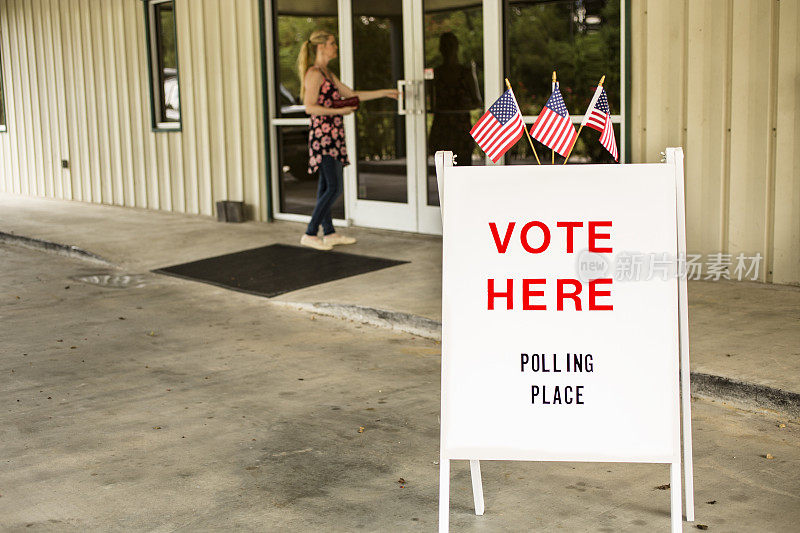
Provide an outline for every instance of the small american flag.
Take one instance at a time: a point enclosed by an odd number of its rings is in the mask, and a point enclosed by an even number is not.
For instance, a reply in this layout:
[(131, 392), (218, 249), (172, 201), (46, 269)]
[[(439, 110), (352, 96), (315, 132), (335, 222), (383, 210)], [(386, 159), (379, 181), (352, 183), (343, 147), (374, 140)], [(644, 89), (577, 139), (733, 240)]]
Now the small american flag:
[(569, 114), (560, 92), (558, 82), (554, 82), (553, 92), (531, 128), (531, 135), (536, 139), (562, 156), (566, 157), (577, 135)]
[(497, 162), (503, 154), (517, 142), (523, 134), (525, 126), (518, 106), (512, 91), (508, 89), (503, 94), (486, 112), (473, 127), (470, 132), (475, 141), (485, 152), (493, 162)]
[(607, 95), (603, 87), (598, 86), (583, 120), (581, 125), (586, 126), (601, 132), (600, 138), (600, 142), (612, 156), (618, 162), (618, 153), (613, 126), (611, 119)]

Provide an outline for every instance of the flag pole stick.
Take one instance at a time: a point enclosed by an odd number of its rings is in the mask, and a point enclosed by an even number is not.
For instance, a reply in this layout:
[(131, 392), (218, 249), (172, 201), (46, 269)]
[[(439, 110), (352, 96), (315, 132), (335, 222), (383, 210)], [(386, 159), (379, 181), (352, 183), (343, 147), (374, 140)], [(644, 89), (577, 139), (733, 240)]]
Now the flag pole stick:
[[(552, 91), (550, 92), (554, 92), (557, 81), (556, 71), (553, 71), (552, 78)], [(551, 149), (551, 164), (554, 164), (554, 149)]]
[[(570, 156), (580, 134), (584, 126), (583, 121), (582, 121), (577, 134), (574, 141), (573, 142), (563, 164), (565, 165)], [(604, 82), (605, 78), (605, 75), (603, 75), (598, 85), (598, 86), (602, 86)]]
[[(525, 125), (523, 121), (523, 128), (534, 154), (537, 161), (537, 164), (541, 164), (532, 141), (526, 125)], [(505, 82), (509, 90), (512, 90), (509, 80), (505, 77)], [(519, 108), (518, 104), (517, 105)], [(520, 112), (521, 114), (521, 109)]]

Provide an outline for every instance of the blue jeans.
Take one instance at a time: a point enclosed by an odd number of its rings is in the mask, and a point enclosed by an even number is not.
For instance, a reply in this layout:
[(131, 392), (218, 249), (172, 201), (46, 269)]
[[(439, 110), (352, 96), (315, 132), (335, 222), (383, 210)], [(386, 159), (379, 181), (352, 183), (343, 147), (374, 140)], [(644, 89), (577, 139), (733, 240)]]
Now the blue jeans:
[(335, 232), (332, 221), (331, 210), (332, 206), (343, 190), (343, 165), (339, 160), (327, 155), (323, 155), (319, 168), (319, 179), (316, 204), (311, 216), (311, 220), (306, 231), (308, 235), (316, 236), (320, 225), (322, 225), (324, 235), (329, 235)]

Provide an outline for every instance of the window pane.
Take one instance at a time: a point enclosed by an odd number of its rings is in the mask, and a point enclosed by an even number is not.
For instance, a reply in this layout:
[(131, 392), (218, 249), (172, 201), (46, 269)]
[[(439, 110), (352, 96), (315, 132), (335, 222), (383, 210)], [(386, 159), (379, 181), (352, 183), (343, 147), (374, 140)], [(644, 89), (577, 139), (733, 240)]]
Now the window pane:
[[(277, 0), (274, 4), (273, 25), (275, 64), (275, 113), (278, 118), (308, 118), (303, 108), (297, 61), (301, 46), (315, 30), (321, 29), (338, 36), (338, 10), (336, 0)], [(279, 184), (279, 212), (311, 216), (316, 200), (318, 173), (308, 174), (308, 126), (280, 126), (275, 129), (277, 134)], [(332, 217), (340, 219), (344, 218), (343, 196), (339, 196), (332, 209)], [(338, 58), (329, 62), (329, 68), (339, 74)]]
[[(359, 199), (403, 203), (408, 202), (406, 138), (405, 118), (397, 113), (397, 103), (394, 99), (380, 98), (362, 103), (356, 113), (357, 153), (357, 193)], [(381, 89), (396, 86), (397, 80), (403, 78), (404, 61), (402, 0), (353, 0), (354, 75), (355, 87), (362, 90)]]
[(605, 86), (612, 114), (620, 114), (620, 0), (546, 0), (505, 0), (506, 21), (505, 44), (505, 69), (524, 115), (537, 115), (551, 93), (552, 71), (557, 71), (560, 89), (571, 115), (584, 115), (599, 79), (605, 74)]
[[(282, 126), (275, 129), (277, 131), (279, 174), (280, 212), (307, 215), (311, 215), (315, 204), (318, 180), (318, 174), (308, 174), (308, 134), (309, 130), (307, 126)], [(344, 211), (343, 196), (339, 196), (332, 209), (332, 217), (344, 219)]]
[(158, 88), (160, 93), (158, 122), (180, 122), (180, 108), (177, 69), (177, 48), (175, 38), (175, 28), (174, 7), (170, 1), (154, 5), (154, 13), (155, 21)]
[[(297, 61), (301, 45), (309, 38), (312, 32), (318, 29), (326, 30), (338, 36), (337, 7), (335, 0), (278, 0), (275, 5), (275, 16), (274, 33), (275, 37), (276, 91), (277, 102), (275, 106), (278, 117), (306, 117), (303, 109)], [(329, 68), (339, 74), (338, 58), (329, 63)]]

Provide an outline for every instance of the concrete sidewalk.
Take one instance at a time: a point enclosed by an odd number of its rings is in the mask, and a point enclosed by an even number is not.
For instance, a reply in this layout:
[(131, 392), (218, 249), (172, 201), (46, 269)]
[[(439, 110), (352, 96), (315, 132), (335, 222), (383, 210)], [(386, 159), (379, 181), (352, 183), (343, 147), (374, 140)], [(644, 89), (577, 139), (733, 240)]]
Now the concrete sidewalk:
[[(800, 288), (747, 282), (692, 281), (689, 285), (691, 362), (694, 394), (800, 416)], [(206, 217), (180, 215), (127, 208), (32, 198), (0, 194), (0, 239), (24, 244), (28, 238), (42, 241), (28, 243), (40, 248), (52, 243), (76, 247), (109, 262), (94, 261), (99, 271), (108, 268), (118, 273), (139, 274), (167, 266), (275, 243), (297, 244), (305, 226), (291, 222), (224, 224)], [(409, 261), (407, 264), (306, 288), (276, 297), (270, 302), (299, 307), (319, 313), (403, 330), (436, 339), (441, 318), (441, 238), (430, 236), (350, 227), (346, 232), (358, 238), (358, 244), (348, 247), (346, 252)], [(82, 253), (62, 247), (62, 253)]]

